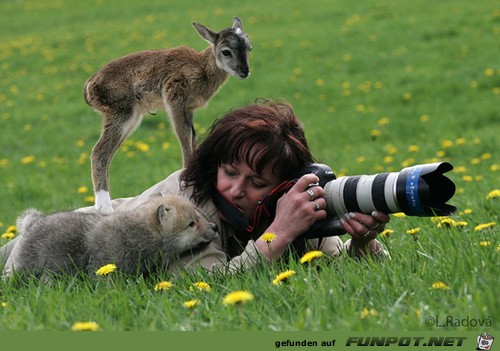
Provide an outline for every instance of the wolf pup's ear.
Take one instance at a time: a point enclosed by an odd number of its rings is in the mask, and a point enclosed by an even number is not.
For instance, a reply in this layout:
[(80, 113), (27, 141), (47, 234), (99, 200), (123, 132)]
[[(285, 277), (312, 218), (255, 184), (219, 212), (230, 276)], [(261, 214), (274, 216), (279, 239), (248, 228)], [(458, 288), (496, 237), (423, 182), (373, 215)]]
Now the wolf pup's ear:
[(159, 223), (161, 223), (168, 215), (169, 210), (170, 212), (170, 208), (167, 208), (162, 204), (158, 206), (156, 210), (156, 216)]

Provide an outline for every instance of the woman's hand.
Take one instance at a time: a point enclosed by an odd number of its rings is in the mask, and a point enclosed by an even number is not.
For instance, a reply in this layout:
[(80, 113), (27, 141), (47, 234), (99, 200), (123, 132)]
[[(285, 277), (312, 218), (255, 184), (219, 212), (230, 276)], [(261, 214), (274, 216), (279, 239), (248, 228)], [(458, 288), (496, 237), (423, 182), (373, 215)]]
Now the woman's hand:
[(379, 233), (385, 230), (385, 226), (390, 220), (389, 216), (378, 211), (374, 211), (370, 214), (365, 214), (353, 212), (348, 213), (342, 218), (340, 220), (343, 227), (346, 232), (351, 235), (353, 240), (357, 242), (367, 242), (376, 238)]
[(323, 188), (316, 185), (320, 179), (315, 174), (306, 174), (301, 177), (290, 190), (277, 201), (276, 214), (273, 223), (278, 226), (293, 239), (306, 231), (318, 220), (326, 218), (326, 202), (324, 198), (325, 192)]
[(325, 193), (323, 188), (317, 185), (319, 178), (313, 174), (307, 174), (299, 178), (292, 188), (277, 201), (275, 218), (265, 232), (271, 232), (276, 234), (276, 238), (272, 243), (272, 252), (269, 252), (267, 246), (260, 244), (261, 240), (257, 240), (257, 243), (263, 253), (270, 258), (278, 258), (296, 238), (305, 232), (318, 220), (326, 218), (327, 214), (326, 210), (326, 202), (324, 198)]
[(369, 252), (373, 254), (378, 254), (382, 249), (381, 244), (376, 240), (375, 240), (378, 234), (385, 230), (385, 226), (389, 221), (390, 219), (388, 215), (375, 210), (371, 215), (353, 212), (348, 213), (344, 217), (340, 219), (343, 228), (352, 237), (349, 250), (354, 256), (362, 256)]

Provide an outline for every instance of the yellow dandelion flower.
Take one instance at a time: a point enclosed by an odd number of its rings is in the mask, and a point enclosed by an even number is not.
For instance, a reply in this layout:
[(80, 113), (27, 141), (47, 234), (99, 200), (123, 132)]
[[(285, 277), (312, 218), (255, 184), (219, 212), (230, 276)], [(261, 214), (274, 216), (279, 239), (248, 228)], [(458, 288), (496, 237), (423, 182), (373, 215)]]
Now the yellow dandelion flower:
[(496, 250), (497, 251), (499, 251), (500, 253), (500, 244), (498, 244)]
[(228, 294), (224, 297), (223, 302), (224, 305), (240, 305), (248, 302), (252, 300), (254, 297), (250, 292), (239, 290), (240, 291), (235, 291)]
[(496, 224), (497, 223), (493, 221), (491, 222), (477, 225), (474, 229), (474, 231), (481, 231), (490, 228), (494, 227)]
[(88, 195), (90, 196), (85, 196), (84, 199), (85, 202), (88, 203), (94, 203), (95, 201), (95, 197), (92, 195)]
[(443, 282), (441, 281), (437, 281), (431, 285), (431, 289), (440, 290), (448, 290), (451, 288)]
[(323, 252), (318, 250), (314, 250), (306, 253), (301, 257), (300, 262), (302, 264), (306, 263), (310, 263), (313, 260), (319, 258), (323, 256)]
[(411, 145), (408, 147), (408, 151), (414, 153), (414, 152), (418, 152), (420, 149), (418, 145)]
[(494, 172), (500, 170), (500, 165), (498, 164), (494, 164), (490, 166), (490, 171)]
[(88, 154), (84, 152), (84, 153), (81, 154), (77, 162), (79, 165), (83, 165), (86, 161), (88, 156)]
[(346, 62), (348, 62), (352, 60), (352, 55), (347, 53), (342, 55), (342, 60)]
[(287, 270), (277, 275), (275, 279), (271, 282), (275, 285), (279, 285), (283, 283), (287, 282), (290, 277), (296, 274), (297, 273), (293, 270)]
[(387, 237), (394, 232), (394, 231), (390, 229), (386, 229), (379, 234), (382, 237)]
[(360, 313), (361, 320), (362, 319), (364, 319), (368, 317), (374, 317), (378, 315), (378, 313), (375, 309), (371, 308), (373, 309), (364, 308)]
[(387, 145), (385, 146), (384, 147), (384, 148), (388, 154), (392, 154), (393, 155), (398, 153), (398, 151), (397, 147), (396, 147), (392, 145)]
[(441, 142), (441, 146), (446, 149), (447, 148), (449, 148), (453, 146), (454, 144), (455, 143), (451, 140), (444, 140)]
[(402, 218), (406, 216), (406, 214), (402, 212), (396, 212), (398, 213), (393, 213), (392, 215), (397, 218)]
[(455, 142), (456, 145), (465, 145), (466, 143), (466, 139), (462, 137), (463, 138), (458, 138)]
[(463, 213), (465, 214), (469, 214), (473, 213), (472, 209), (464, 209)]
[(446, 152), (442, 150), (441, 150), (437, 152), (436, 153), (436, 157), (441, 158), (446, 156)]
[(380, 136), (382, 134), (380, 130), (374, 129), (370, 131), (370, 135), (374, 138), (376, 138)]
[(475, 179), (472, 176), (468, 175), (464, 175), (463, 177), (462, 175), (462, 180), (466, 182), (471, 182)]
[(446, 216), (436, 216), (434, 217), (430, 217), (431, 222), (436, 223), (438, 223), (444, 219), (450, 218)]
[(17, 227), (14, 225), (12, 225), (10, 226), (6, 229), (7, 234), (8, 233), (15, 233), (17, 231)]
[(472, 158), (470, 161), (471, 164), (473, 165), (477, 165), (481, 163), (481, 159), (479, 158)]
[(88, 188), (86, 186), (82, 186), (78, 188), (77, 191), (78, 194), (84, 194), (88, 192)]
[(185, 301), (183, 304), (184, 307), (189, 308), (193, 308), (201, 303), (201, 301), (196, 299), (192, 299), (194, 300)]
[(389, 124), (390, 122), (389, 118), (387, 117), (382, 117), (382, 118), (378, 120), (377, 124), (380, 126), (384, 126)]
[(35, 158), (34, 156), (26, 156), (21, 159), (21, 163), (25, 165), (29, 164), (33, 162), (34, 162)]
[(456, 167), (455, 168), (455, 173), (463, 173), (467, 172), (467, 167), (462, 166), (458, 166)]
[(388, 155), (389, 156), (385, 156), (383, 159), (383, 162), (386, 163), (391, 163), (395, 160), (394, 159), (393, 157)]
[(150, 151), (150, 146), (146, 143), (139, 141), (137, 141), (135, 145), (138, 150), (142, 152), (146, 152)]
[(317, 86), (324, 86), (325, 84), (325, 80), (320, 78), (318, 79), (316, 79), (315, 84)]
[(421, 229), (420, 227), (415, 227), (417, 228), (413, 228), (406, 231), (406, 233), (411, 235), (415, 235), (419, 233)]
[(210, 285), (204, 282), (196, 282), (192, 284), (197, 288), (197, 289), (201, 291), (205, 291), (210, 292), (211, 290), (211, 289)]
[(430, 120), (430, 119), (429, 115), (425, 114), (423, 116), (422, 114), (419, 118), (421, 122), (426, 122)]
[(402, 97), (404, 101), (409, 101), (413, 98), (413, 94), (410, 92), (405, 92)]
[(407, 159), (403, 161), (402, 160), (401, 166), (405, 168), (410, 166), (414, 164), (416, 160), (413, 158), (409, 158)]
[(3, 233), (0, 237), (3, 239), (10, 240), (14, 238), (15, 236), (15, 234), (11, 232), (5, 232), (7, 233)]
[(487, 160), (492, 158), (492, 154), (488, 152), (485, 152), (487, 153), (483, 153), (481, 156), (482, 161), (483, 160)]
[(366, 161), (366, 157), (364, 156), (360, 156), (356, 158), (356, 162), (358, 163), (362, 163)]
[(463, 227), (467, 226), (469, 224), (465, 221), (457, 221), (456, 223), (455, 221), (455, 226), (458, 227), (462, 228)]
[(490, 241), (484, 240), (486, 241), (482, 241), (478, 244), (482, 247), (492, 246), (490, 245), (492, 245)]
[(493, 68), (489, 67), (484, 70), (484, 74), (486, 77), (490, 77), (494, 75), (495, 71)]
[(437, 227), (441, 228), (442, 227), (450, 228), (451, 227), (455, 227), (457, 222), (450, 218), (443, 218), (445, 219), (441, 219), (437, 226)]
[(500, 189), (497, 189), (490, 191), (487, 195), (486, 199), (493, 199), (499, 197), (500, 197)]
[(9, 305), (5, 302), (1, 302), (0, 305), (1, 308), (5, 308)]
[(164, 281), (157, 283), (154, 288), (154, 291), (166, 291), (172, 288), (173, 286), (173, 284), (171, 282), (167, 281)]
[(260, 238), (260, 240), (264, 241), (268, 243), (270, 243), (274, 240), (275, 240), (277, 236), (275, 233), (269, 232), (265, 232)]
[(365, 105), (363, 104), (357, 104), (355, 108), (357, 112), (365, 112), (367, 109)]
[(117, 266), (114, 264), (108, 264), (99, 268), (95, 273), (95, 274), (100, 276), (107, 275), (113, 272), (117, 269)]
[(88, 322), (77, 322), (72, 325), (71, 330), (76, 331), (98, 331), (99, 329), (99, 325), (95, 322), (90, 321)]

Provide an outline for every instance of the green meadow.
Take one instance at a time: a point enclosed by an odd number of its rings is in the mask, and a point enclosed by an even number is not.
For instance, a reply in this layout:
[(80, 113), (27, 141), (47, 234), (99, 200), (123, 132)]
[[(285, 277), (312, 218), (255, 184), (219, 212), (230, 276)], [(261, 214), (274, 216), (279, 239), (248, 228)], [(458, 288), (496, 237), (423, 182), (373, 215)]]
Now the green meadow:
[[(393, 259), (383, 261), (319, 258), (306, 265), (292, 259), (231, 276), (210, 275), (202, 271), (145, 278), (124, 276), (118, 270), (105, 276), (63, 277), (47, 286), (33, 278), (22, 284), (0, 281), (0, 331), (95, 329), (106, 331), (193, 330), (212, 331), (235, 330), (268, 331), (299, 330), (370, 330), (399, 331), (500, 330), (500, 244), (498, 226), (500, 182), (499, 136), (500, 132), (500, 7), (497, 1), (344, 1), (338, 0), (242, 1), (23, 0), (0, 2), (0, 246), (15, 237), (15, 219), (22, 210), (32, 207), (48, 212), (93, 205), (89, 155), (100, 134), (101, 117), (83, 101), (82, 90), (85, 80), (107, 62), (131, 52), (187, 44), (201, 51), (207, 45), (190, 25), (194, 20), (218, 30), (231, 25), (232, 16), (240, 17), (252, 41), (251, 76), (244, 81), (231, 77), (205, 108), (195, 112), (197, 134), (201, 137), (214, 120), (234, 107), (255, 102), (258, 98), (287, 99), (303, 122), (311, 149), (318, 161), (330, 165), (338, 176), (396, 171), (415, 164), (448, 161), (455, 167), (448, 175), (458, 188), (450, 202), (459, 209), (449, 220), (393, 215), (381, 240)], [(136, 195), (182, 166), (180, 148), (164, 110), (148, 116), (115, 156), (110, 170), (111, 193), (114, 198)], [(227, 295), (242, 290), (249, 301), (223, 303)], [(294, 271), (286, 282), (276, 285), (272, 281), (285, 271)], [(169, 282), (166, 289), (154, 290), (159, 282)]]

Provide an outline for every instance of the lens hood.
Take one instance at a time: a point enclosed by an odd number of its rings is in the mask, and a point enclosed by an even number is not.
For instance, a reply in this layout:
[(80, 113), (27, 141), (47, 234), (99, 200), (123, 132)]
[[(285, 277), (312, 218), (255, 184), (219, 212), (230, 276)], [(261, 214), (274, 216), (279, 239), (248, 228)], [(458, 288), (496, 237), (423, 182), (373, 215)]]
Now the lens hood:
[(437, 163), (423, 164), (405, 168), (400, 173), (396, 185), (396, 195), (399, 205), (404, 213), (413, 216), (444, 216), (453, 214), (456, 210), (456, 207), (445, 203), (452, 198), (456, 189), (454, 183), (443, 174), (453, 169), (453, 166), (447, 162), (439, 162)]

